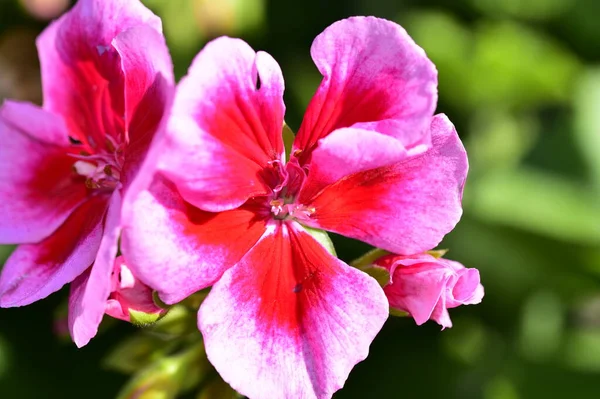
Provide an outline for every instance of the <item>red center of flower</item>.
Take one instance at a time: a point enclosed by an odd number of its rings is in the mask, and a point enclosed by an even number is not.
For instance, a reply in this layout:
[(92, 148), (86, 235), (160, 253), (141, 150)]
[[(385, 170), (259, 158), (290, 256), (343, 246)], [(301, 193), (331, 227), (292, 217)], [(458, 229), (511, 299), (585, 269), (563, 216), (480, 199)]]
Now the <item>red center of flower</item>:
[(106, 146), (92, 155), (84, 151), (71, 155), (78, 159), (73, 166), (75, 173), (85, 178), (85, 184), (87, 188), (96, 192), (111, 192), (119, 187), (124, 160), (123, 145), (118, 143), (110, 136), (106, 135)]
[(313, 208), (297, 203), (297, 196), (306, 178), (306, 170), (300, 166), (296, 158), (293, 157), (288, 163), (284, 164), (278, 160), (272, 161), (268, 164), (272, 169), (267, 171), (272, 177), (272, 194), (268, 198), (268, 204), (271, 213), (275, 219), (283, 220), (294, 219), (301, 220), (309, 218), (314, 211)]

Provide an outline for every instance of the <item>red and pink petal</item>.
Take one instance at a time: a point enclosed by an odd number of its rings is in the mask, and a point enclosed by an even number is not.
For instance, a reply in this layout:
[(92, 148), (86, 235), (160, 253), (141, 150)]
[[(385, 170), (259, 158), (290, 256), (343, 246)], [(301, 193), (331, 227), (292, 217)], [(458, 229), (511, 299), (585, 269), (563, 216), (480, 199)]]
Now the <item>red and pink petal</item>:
[(272, 224), (263, 238), (237, 265), (227, 271), (214, 286), (199, 310), (199, 327), (203, 334), (208, 358), (224, 379), (237, 391), (254, 399), (331, 398), (334, 392), (342, 387), (351, 369), (367, 356), (370, 344), (387, 318), (388, 304), (378, 283), (367, 275), (345, 264), (334, 257), (298, 225), (290, 224)]
[(77, 279), (71, 286), (71, 291), (69, 301), (69, 314), (68, 319), (71, 336), (78, 348), (84, 346), (96, 335), (105, 311), (107, 301), (111, 291), (111, 275), (118, 248), (118, 244), (121, 228), (120, 224), (121, 202), (121, 196), (119, 191), (115, 191), (112, 196), (106, 213), (100, 245), (94, 255), (94, 262), (91, 268)]
[(127, 130), (125, 158), (121, 180), (126, 191), (137, 174), (155, 136), (161, 136), (166, 122), (167, 109), (171, 106), (174, 93), (173, 65), (163, 35), (152, 27), (144, 25), (139, 25), (121, 33), (111, 42), (119, 54), (124, 77), (125, 115)]
[(58, 290), (81, 274), (94, 262), (102, 237), (102, 222), (106, 209), (106, 201), (98, 196), (84, 203), (72, 213), (64, 223), (51, 235), (39, 243), (20, 245), (7, 260), (0, 276), (0, 307), (7, 307), (24, 306), (44, 298)]
[[(351, 127), (373, 131), (396, 138), (408, 149), (429, 142), (428, 127), (437, 103), (437, 71), (422, 49), (418, 47), (402, 27), (390, 21), (372, 17), (352, 17), (335, 23), (329, 27), (314, 40), (310, 54), (324, 78), (309, 105), (294, 144), (294, 148), (309, 153), (320, 140), (337, 129)], [(308, 155), (303, 160), (308, 162)]]
[(0, 109), (0, 212), (0, 243), (32, 243), (41, 241), (55, 231), (86, 198), (87, 192), (82, 180), (76, 178), (72, 169), (75, 159), (68, 155), (68, 138), (64, 124), (61, 119), (31, 104), (6, 101)]
[[(168, 304), (176, 303), (197, 291), (209, 286), (219, 279), (223, 272), (237, 263), (258, 240), (265, 230), (265, 220), (257, 217), (254, 211), (246, 207), (219, 213), (212, 213), (201, 211), (183, 200), (172, 183), (158, 173), (151, 187), (146, 191), (142, 191), (131, 205), (131, 211), (124, 225), (122, 241), (122, 251), (129, 267), (146, 284), (159, 292), (161, 299)], [(152, 221), (148, 223), (148, 215), (152, 215)]]
[(310, 218), (303, 222), (309, 226), (337, 233), (366, 242), (374, 246), (399, 254), (415, 254), (434, 248), (448, 232), (452, 230), (461, 217), (462, 192), (468, 169), (467, 155), (453, 126), (445, 115), (437, 115), (431, 123), (432, 147), (426, 152), (395, 164), (352, 174), (326, 187), (312, 199), (307, 195), (300, 193), (301, 202), (315, 209)]
[(206, 211), (220, 211), (237, 208), (250, 197), (267, 194), (270, 190), (265, 184), (261, 175), (263, 169), (273, 160), (282, 160), (284, 153), (282, 135), (283, 119), (285, 108), (283, 102), (283, 78), (279, 66), (271, 56), (262, 52), (257, 53), (242, 40), (223, 37), (210, 42), (198, 55), (189, 70), (188, 74), (178, 85), (164, 156), (160, 160), (159, 168), (174, 182), (186, 200)]
[(124, 87), (123, 74), (118, 54), (111, 43), (118, 34), (134, 26), (147, 25), (160, 32), (161, 28), (161, 21), (138, 0), (81, 0), (67, 13), (48, 27), (38, 38), (37, 45), (40, 58), (45, 109), (63, 116), (69, 128), (70, 134), (75, 138), (92, 147), (104, 145), (105, 135), (110, 134), (116, 139), (125, 131), (123, 117), (125, 109), (123, 94)]

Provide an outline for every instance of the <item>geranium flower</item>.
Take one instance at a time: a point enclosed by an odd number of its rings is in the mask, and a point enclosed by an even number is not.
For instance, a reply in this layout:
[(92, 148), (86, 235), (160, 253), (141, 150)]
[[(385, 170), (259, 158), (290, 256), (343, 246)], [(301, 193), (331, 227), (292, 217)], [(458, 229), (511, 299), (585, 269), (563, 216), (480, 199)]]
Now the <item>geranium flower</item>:
[(375, 261), (374, 264), (385, 268), (390, 272), (390, 282), (383, 288), (392, 308), (407, 312), (413, 317), (418, 326), (430, 319), (434, 320), (444, 328), (453, 326), (447, 309), (454, 308), (461, 305), (476, 304), (480, 303), (484, 294), (484, 289), (480, 282), (479, 270), (472, 268), (466, 268), (460, 263), (442, 258), (438, 258), (426, 253), (417, 255), (405, 256), (391, 254), (382, 257)]
[(0, 110), (0, 242), (21, 244), (7, 261), (0, 277), (0, 305), (4, 307), (23, 306), (44, 298), (71, 281), (69, 322), (71, 335), (78, 347), (84, 345), (96, 334), (111, 287), (110, 281), (120, 233), (122, 201), (132, 183), (156, 132), (162, 128), (162, 120), (174, 89), (171, 61), (161, 31), (161, 21), (138, 1), (120, 0), (81, 0), (66, 14), (47, 28), (39, 37), (37, 43), (41, 64), (44, 100), (43, 109), (28, 103), (6, 101)]
[(324, 77), (306, 112), (287, 162), (281, 130), (284, 123), (283, 80), (280, 68), (270, 55), (252, 50), (243, 40), (216, 38), (202, 50), (179, 85), (165, 140), (150, 151), (153, 167), (140, 172), (147, 187), (137, 193), (124, 227), (122, 244), (129, 267), (148, 285), (158, 290), (163, 301), (172, 304), (205, 287), (214, 286), (199, 310), (199, 323), (209, 359), (230, 386), (252, 399), (293, 398), (328, 398), (343, 385), (352, 367), (367, 356), (369, 346), (388, 316), (388, 302), (375, 279), (337, 259), (318, 238), (324, 236), (305, 227), (336, 232), (398, 253), (414, 253), (432, 248), (459, 221), (461, 193), (467, 169), (466, 155), (451, 123), (445, 116), (434, 116), (437, 78), (434, 66), (400, 26), (382, 19), (357, 17), (334, 23), (315, 39), (310, 53)]

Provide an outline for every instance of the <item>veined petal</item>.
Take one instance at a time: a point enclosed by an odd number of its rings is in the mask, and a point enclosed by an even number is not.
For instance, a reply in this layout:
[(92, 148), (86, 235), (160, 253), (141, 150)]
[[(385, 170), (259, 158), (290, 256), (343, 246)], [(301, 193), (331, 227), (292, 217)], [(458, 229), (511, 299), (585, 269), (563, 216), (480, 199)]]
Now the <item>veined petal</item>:
[(309, 105), (294, 144), (294, 148), (309, 153), (319, 140), (339, 128), (353, 127), (374, 131), (397, 138), (408, 149), (421, 144), (429, 144), (428, 127), (437, 103), (437, 71), (422, 49), (416, 45), (403, 28), (393, 22), (373, 17), (353, 17), (334, 23), (316, 38), (311, 48), (311, 56), (324, 78)]
[(393, 164), (425, 151), (427, 147), (423, 145), (407, 150), (400, 141), (392, 137), (373, 131), (354, 128), (341, 128), (320, 140), (318, 147), (312, 153), (309, 168), (310, 172), (306, 181), (303, 186), (299, 201), (309, 200), (326, 186), (352, 174)]
[(112, 42), (120, 57), (125, 83), (125, 112), (127, 128), (127, 147), (125, 151), (125, 163), (121, 180), (123, 186), (127, 189), (138, 171), (147, 154), (150, 145), (157, 134), (163, 130), (166, 119), (166, 111), (171, 104), (174, 93), (173, 65), (163, 36), (158, 31), (147, 25), (140, 25), (120, 33)]
[(39, 242), (57, 229), (86, 197), (86, 189), (82, 181), (77, 181), (73, 176), (72, 167), (75, 160), (67, 154), (68, 138), (64, 124), (61, 119), (31, 104), (6, 101), (0, 109), (0, 213), (0, 244)]
[(86, 345), (96, 334), (104, 313), (106, 305), (111, 289), (111, 275), (118, 248), (118, 242), (120, 231), (121, 195), (117, 189), (112, 195), (104, 223), (103, 235), (91, 269), (86, 273), (82, 275), (72, 284), (69, 302), (69, 313), (68, 320), (72, 339), (79, 348)]
[(63, 116), (72, 135), (84, 143), (92, 147), (104, 144), (104, 135), (109, 134), (116, 138), (118, 134), (124, 133), (124, 100), (123, 92), (124, 82), (119, 57), (111, 44), (112, 40), (121, 32), (138, 25), (148, 25), (161, 32), (161, 21), (137, 0), (81, 0), (68, 12), (52, 24), (39, 36), (37, 44), (41, 67), (44, 99), (44, 108)]
[(66, 221), (51, 235), (39, 243), (33, 244), (23, 244), (16, 249), (7, 261), (0, 276), (0, 306), (5, 307), (24, 306), (44, 298), (57, 291), (66, 284), (72, 281), (92, 264), (99, 248), (102, 235), (102, 219), (105, 213), (106, 201), (100, 197), (94, 197), (84, 203), (72, 213)]
[[(131, 212), (124, 227), (121, 247), (127, 264), (138, 278), (149, 286), (158, 291), (162, 300), (170, 304), (178, 302), (195, 292), (213, 284), (229, 268), (239, 261), (242, 257), (258, 240), (265, 230), (265, 220), (256, 218), (255, 211), (244, 207), (219, 213), (211, 213), (202, 211), (185, 202), (177, 192), (174, 185), (158, 174), (151, 187), (146, 191), (140, 193), (131, 207)], [(148, 215), (152, 215), (152, 221), (148, 223)]]
[(297, 224), (274, 224), (257, 245), (235, 266), (227, 271), (214, 286), (199, 310), (199, 327), (203, 333), (207, 356), (220, 374), (236, 391), (254, 399), (293, 399), (330, 398), (335, 391), (341, 388), (354, 365), (366, 358), (369, 346), (387, 318), (388, 306), (382, 290), (374, 279), (331, 256), (325, 249)]
[(435, 247), (447, 233), (453, 229), (462, 214), (461, 199), (468, 168), (466, 153), (451, 122), (443, 115), (436, 115), (431, 124), (432, 147), (426, 152), (389, 166), (353, 174), (323, 189), (308, 205), (316, 210), (304, 223), (310, 226), (330, 231), (360, 240), (394, 253), (405, 254), (419, 253)]
[(179, 83), (168, 131), (167, 149), (158, 166), (174, 182), (185, 199), (203, 210), (218, 211), (236, 208), (253, 196), (266, 194), (270, 190), (265, 185), (260, 174), (270, 161), (283, 159), (284, 151), (282, 136), (283, 119), (285, 108), (283, 102), (283, 79), (280, 68), (273, 58), (264, 52), (255, 53), (251, 47), (241, 40), (222, 37), (211, 42), (199, 53), (189, 70), (188, 75)]

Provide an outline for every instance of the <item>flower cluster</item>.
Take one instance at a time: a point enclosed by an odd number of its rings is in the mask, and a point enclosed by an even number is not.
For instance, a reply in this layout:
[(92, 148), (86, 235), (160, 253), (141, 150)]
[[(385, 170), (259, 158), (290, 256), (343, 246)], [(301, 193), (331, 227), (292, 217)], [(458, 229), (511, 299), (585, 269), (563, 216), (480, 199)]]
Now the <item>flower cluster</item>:
[[(43, 79), (44, 106), (6, 101), (0, 109), (0, 243), (20, 244), (7, 262), (0, 277), (0, 307), (23, 306), (42, 299), (70, 283), (69, 330), (74, 343), (83, 347), (96, 333), (104, 313), (129, 322), (143, 314), (154, 320), (166, 313), (162, 306), (177, 304), (198, 291), (212, 287), (197, 313), (207, 358), (231, 387), (252, 399), (291, 398), (330, 398), (343, 384), (354, 365), (367, 357), (369, 346), (389, 315), (390, 306), (409, 313), (419, 325), (431, 318), (444, 327), (451, 326), (447, 308), (479, 302), (484, 294), (477, 270), (428, 254), (460, 220), (462, 191), (468, 168), (466, 153), (450, 120), (444, 115), (434, 115), (437, 99), (437, 73), (434, 65), (398, 24), (373, 17), (354, 17), (334, 23), (314, 40), (310, 53), (323, 78), (290, 145), (286, 146), (284, 82), (278, 63), (265, 52), (256, 52), (242, 40), (223, 37), (208, 43), (195, 58), (186, 76), (175, 86), (171, 62), (158, 19), (137, 0), (80, 0), (69, 12), (49, 26), (37, 40)], [(357, 239), (388, 252), (369, 265), (390, 272), (384, 287), (371, 275), (338, 259), (326, 231)], [(161, 305), (153, 302), (155, 290)]]

